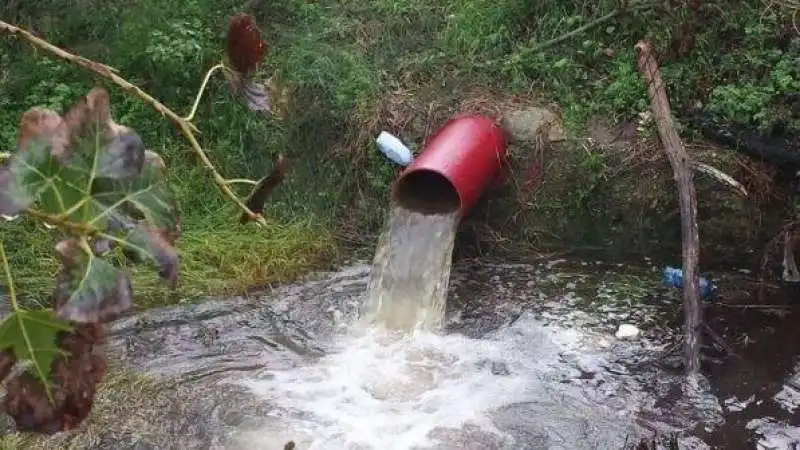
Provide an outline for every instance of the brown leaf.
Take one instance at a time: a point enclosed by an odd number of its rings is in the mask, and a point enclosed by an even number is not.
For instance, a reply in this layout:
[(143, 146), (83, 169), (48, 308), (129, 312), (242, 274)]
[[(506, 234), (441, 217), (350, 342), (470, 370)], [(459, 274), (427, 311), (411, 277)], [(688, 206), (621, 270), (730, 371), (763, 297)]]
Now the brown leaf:
[(163, 175), (166, 169), (166, 164), (158, 153), (149, 150), (145, 150), (144, 164), (151, 165), (156, 168), (157, 172), (162, 175)]
[(164, 280), (172, 287), (176, 285), (179, 273), (179, 266), (180, 258), (178, 252), (172, 245), (174, 241), (170, 240), (171, 236), (168, 230), (160, 230), (147, 224), (146, 222), (140, 222), (135, 229), (131, 230), (125, 238), (124, 241), (135, 247), (135, 251), (132, 251), (129, 257), (134, 255), (138, 259), (148, 259), (157, 266), (159, 276)]
[(35, 107), (28, 110), (22, 115), (18, 129), (17, 146), (18, 151), (22, 152), (27, 150), (29, 144), (35, 140), (43, 140), (47, 142), (51, 142), (62, 122), (61, 116), (54, 111), (39, 107)]
[[(288, 161), (283, 155), (279, 155), (275, 163), (271, 172), (265, 177), (261, 179), (251, 192), (246, 203), (247, 207), (252, 211), (257, 214), (263, 213), (266, 201), (274, 189), (284, 180), (288, 170)], [(241, 224), (247, 223), (250, 219), (247, 214), (243, 214), (240, 219)]]
[(251, 111), (268, 115), (272, 113), (271, 102), (265, 85), (257, 82), (253, 79), (242, 75), (238, 73), (225, 74), (228, 81), (232, 93), (243, 101)]
[(62, 162), (68, 160), (71, 156), (74, 142), (78, 139), (86, 138), (99, 127), (101, 134), (111, 136), (110, 127), (111, 121), (109, 97), (107, 91), (100, 87), (95, 87), (85, 96), (76, 101), (63, 117), (53, 137), (51, 153)]
[(244, 13), (238, 13), (231, 18), (227, 34), (227, 52), (230, 62), (234, 69), (244, 76), (249, 76), (254, 73), (267, 51), (268, 47), (267, 43), (261, 38), (261, 34), (256, 25), (253, 17)]
[(56, 286), (53, 296), (54, 309), (60, 318), (79, 323), (101, 323), (110, 321), (131, 308), (133, 303), (131, 281), (128, 274), (94, 254), (90, 255), (83, 251), (74, 239), (66, 239), (57, 243), (56, 250), (62, 266), (56, 275)]
[(73, 268), (77, 265), (77, 261), (81, 251), (82, 251), (79, 247), (78, 241), (74, 239), (66, 239), (57, 242), (55, 248), (59, 261), (64, 267), (69, 269)]
[(51, 434), (76, 428), (84, 421), (92, 409), (94, 397), (99, 383), (106, 372), (107, 366), (103, 358), (95, 353), (96, 345), (102, 344), (105, 339), (105, 330), (101, 324), (77, 325), (73, 333), (60, 333), (58, 346), (67, 353), (59, 356), (53, 361), (52, 368), (53, 377), (51, 387), (53, 402), (49, 401), (44, 387), (39, 379), (26, 371), (8, 382), (5, 403), (5, 410), (14, 420), (18, 429), (24, 431)]
[[(109, 94), (103, 87), (96, 87), (73, 104), (63, 117), (51, 110), (39, 107), (31, 108), (22, 115), (18, 131), (17, 146), (20, 151), (25, 151), (32, 141), (39, 140), (51, 144), (51, 154), (62, 163), (70, 159), (76, 140), (91, 137), (91, 133), (99, 129), (109, 144), (108, 148), (112, 161), (118, 163), (123, 160), (126, 173), (141, 167), (143, 149), (140, 138), (132, 129), (116, 123), (111, 118)], [(112, 176), (122, 169), (110, 170)]]

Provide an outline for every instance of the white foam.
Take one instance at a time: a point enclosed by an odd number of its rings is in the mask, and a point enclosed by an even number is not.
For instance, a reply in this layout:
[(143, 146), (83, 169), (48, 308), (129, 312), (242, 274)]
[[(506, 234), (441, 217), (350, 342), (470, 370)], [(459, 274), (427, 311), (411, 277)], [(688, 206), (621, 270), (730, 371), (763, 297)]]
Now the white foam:
[[(360, 334), (343, 337), (338, 344), (339, 350), (306, 367), (271, 374), (272, 378), (244, 382), (252, 391), (286, 413), (283, 417), (291, 424), (292, 432), (282, 434), (296, 440), (299, 449), (322, 450), (338, 449), (401, 450), (428, 448), (437, 443), (431, 434), (453, 436), (451, 432), (441, 433), (442, 429), (455, 430), (456, 435), (465, 425), (477, 427), (484, 436), (510, 444), (513, 439), (505, 435), (495, 426), (491, 413), (505, 406), (536, 401), (545, 404), (564, 404), (563, 392), (551, 391), (547, 380), (564, 377), (563, 362), (556, 364), (566, 354), (592, 354), (592, 339), (574, 330), (544, 326), (527, 315), (510, 327), (487, 339), (476, 340), (457, 335), (441, 335), (420, 331), (404, 335), (373, 328)], [(248, 439), (250, 448), (268, 448), (254, 433)], [(625, 415), (621, 410), (607, 416)]]

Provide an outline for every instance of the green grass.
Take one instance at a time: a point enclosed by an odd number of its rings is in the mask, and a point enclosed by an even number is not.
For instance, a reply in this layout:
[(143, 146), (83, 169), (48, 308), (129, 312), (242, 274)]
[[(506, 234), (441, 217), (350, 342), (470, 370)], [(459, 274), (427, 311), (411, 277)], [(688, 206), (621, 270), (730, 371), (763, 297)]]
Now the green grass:
[[(297, 221), (282, 224), (270, 222), (268, 227), (257, 229), (249, 227), (245, 231), (234, 225), (223, 225), (208, 227), (192, 222), (185, 224), (186, 231), (177, 244), (181, 257), (181, 274), (178, 289), (168, 290), (150, 267), (132, 267), (137, 307), (143, 308), (194, 300), (205, 295), (241, 294), (252, 288), (272, 283), (288, 282), (313, 270), (323, 267), (335, 257), (337, 251), (333, 237), (325, 227), (310, 221)], [(0, 237), (8, 245), (13, 272), (20, 290), (28, 301), (42, 303), (54, 290), (54, 275), (59, 267), (51, 249), (56, 240), (47, 240), (51, 233), (29, 222), (3, 226)]]
[[(374, 234), (383, 222), (388, 188), (394, 171), (371, 146), (372, 133), (389, 127), (388, 118), (376, 111), (397, 89), (423, 93), (409, 101), (420, 110), (445, 97), (459, 97), (478, 87), (525, 95), (558, 104), (564, 113), (568, 134), (577, 135), (590, 115), (628, 119), (648, 107), (646, 93), (635, 66), (634, 44), (641, 38), (651, 38), (661, 53), (665, 79), (675, 111), (685, 110), (699, 102), (711, 114), (749, 126), (769, 129), (780, 125), (798, 132), (800, 123), (786, 112), (785, 95), (800, 90), (800, 39), (791, 27), (791, 13), (776, 7), (767, 10), (760, 0), (739, 1), (701, 17), (681, 5), (670, 11), (650, 9), (623, 14), (552, 46), (540, 45), (612, 12), (618, 1), (449, 0), (277, 1), (143, 0), (133, 5), (79, 0), (65, 10), (57, 1), (0, 11), (3, 18), (34, 28), (52, 42), (108, 64), (180, 113), (189, 109), (205, 70), (221, 58), (228, 17), (241, 8), (254, 15), (271, 47), (262, 71), (283, 94), (274, 99), (280, 116), (267, 120), (253, 115), (230, 97), (222, 80), (213, 81), (196, 117), (202, 143), (227, 177), (259, 177), (268, 171), (276, 154), (283, 153), (294, 161), (290, 179), (276, 191), (266, 210), (272, 225), (264, 231), (235, 224), (237, 212), (222, 198), (173, 126), (137, 100), (112, 87), (115, 118), (139, 130), (149, 147), (166, 157), (183, 212), (183, 279), (178, 294), (164, 295), (148, 271), (136, 276), (143, 305), (169, 303), (185, 297), (235, 292), (247, 286), (290, 280), (308, 270), (326, 265), (337, 254), (336, 239), (344, 221), (361, 235)], [(0, 151), (12, 150), (19, 115), (30, 106), (44, 105), (61, 110), (98, 81), (85, 72), (54, 61), (16, 41), (2, 37), (0, 50)], [(51, 238), (29, 225), (3, 223), (0, 235), (11, 249), (15, 272), (31, 298), (48, 294), (53, 266)], [(682, 23), (696, 24), (694, 49), (683, 58), (666, 58), (668, 46)], [(590, 202), (575, 202), (565, 193), (561, 209), (575, 210)], [(585, 195), (600, 197), (607, 194), (599, 190)]]

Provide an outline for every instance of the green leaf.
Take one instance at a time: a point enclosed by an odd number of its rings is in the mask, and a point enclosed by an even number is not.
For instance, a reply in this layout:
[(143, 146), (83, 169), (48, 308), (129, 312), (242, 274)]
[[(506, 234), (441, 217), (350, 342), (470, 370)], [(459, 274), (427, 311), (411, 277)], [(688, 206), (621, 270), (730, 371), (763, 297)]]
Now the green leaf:
[(49, 386), (49, 378), (53, 360), (63, 352), (57, 345), (57, 337), (59, 332), (71, 332), (73, 327), (56, 317), (51, 310), (40, 310), (34, 311), (18, 310), (5, 317), (0, 325), (0, 350), (11, 350), (16, 358), (21, 361), (26, 360), (32, 362), (34, 372), (41, 380), (45, 387)]
[(55, 248), (61, 256), (62, 269), (58, 276), (55, 298), (56, 312), (60, 318), (81, 323), (92, 323), (105, 322), (130, 309), (133, 303), (131, 281), (127, 273), (91, 253), (87, 253), (75, 239), (60, 241)]
[(57, 209), (56, 205), (62, 204), (60, 193), (53, 184), (59, 179), (63, 166), (51, 155), (49, 146), (40, 141), (31, 144), (26, 151), (14, 154), (11, 159), (0, 166), (0, 214), (7, 216), (15, 216), (35, 202), (43, 193), (47, 192), (51, 194), (52, 200), (48, 202), (50, 211)]
[(135, 220), (144, 219), (151, 225), (162, 230), (177, 230), (177, 206), (174, 196), (165, 179), (156, 166), (152, 165), (144, 165), (142, 171), (134, 179), (122, 180), (99, 179), (93, 189), (93, 200), (103, 212), (89, 220), (94, 223), (100, 218), (114, 216), (118, 221), (120, 215), (126, 215)]

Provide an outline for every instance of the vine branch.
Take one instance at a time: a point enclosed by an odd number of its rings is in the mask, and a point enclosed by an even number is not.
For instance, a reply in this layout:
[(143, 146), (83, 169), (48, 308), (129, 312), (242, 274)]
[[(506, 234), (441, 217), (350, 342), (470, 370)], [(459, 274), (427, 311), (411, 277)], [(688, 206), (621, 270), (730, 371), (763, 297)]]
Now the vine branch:
[(192, 121), (196, 112), (203, 94), (209, 81), (211, 77), (216, 71), (221, 69), (225, 69), (225, 64), (217, 64), (207, 71), (200, 88), (197, 94), (194, 102), (189, 114), (183, 120), (190, 122)]
[[(112, 81), (125, 91), (134, 95), (163, 115), (167, 117), (178, 127), (202, 162), (211, 173), (213, 179), (223, 193), (240, 208), (247, 217), (260, 225), (267, 225), (263, 216), (252, 211), (231, 189), (228, 182), (217, 170), (195, 137), (194, 132), (198, 131), (196, 127), (186, 119), (178, 116), (175, 112), (141, 89), (118, 75), (113, 68), (108, 66), (68, 52), (38, 37), (23, 29), (0, 20), (0, 29), (14, 35), (18, 35), (31, 44), (67, 62), (90, 71)], [(194, 103), (198, 102), (210, 75), (209, 72)]]
[(583, 33), (604, 23), (609, 21), (625, 12), (632, 11), (641, 11), (652, 7), (652, 4), (648, 2), (639, 2), (631, 5), (622, 5), (613, 11), (606, 14), (588, 23), (556, 37), (527, 49), (522, 52), (527, 55), (537, 53), (543, 50), (561, 43)]

